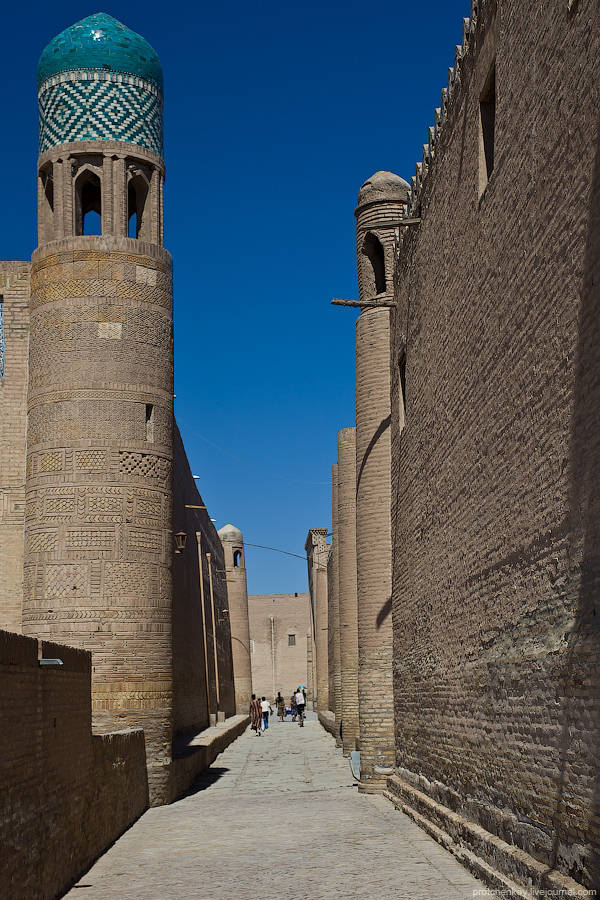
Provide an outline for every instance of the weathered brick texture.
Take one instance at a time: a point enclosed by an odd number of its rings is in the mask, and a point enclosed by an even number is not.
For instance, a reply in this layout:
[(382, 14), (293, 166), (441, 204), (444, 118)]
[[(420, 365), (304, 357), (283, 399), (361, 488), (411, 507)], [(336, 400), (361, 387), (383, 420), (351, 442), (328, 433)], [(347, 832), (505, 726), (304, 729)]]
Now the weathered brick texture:
[[(399, 308), (395, 318), (392, 350), (393, 596), (396, 753), (399, 781), (531, 855), (535, 859), (589, 887), (600, 886), (600, 774), (597, 749), (600, 730), (598, 614), (600, 501), (599, 395), (600, 173), (599, 150), (600, 20), (595, 2), (525, 7), (513, 0), (483, 4), (456, 79), (430, 167), (412, 214), (421, 214), (421, 226), (406, 230), (396, 273)], [(484, 94), (495, 58), (496, 88), (494, 166), (487, 185), (480, 148), (480, 97)], [(526, 881), (524, 855), (487, 860)], [(404, 429), (398, 360), (406, 349), (406, 417)]]
[(339, 574), (340, 665), (341, 671), (341, 725), (343, 750), (346, 755), (356, 748), (359, 736), (358, 713), (358, 626), (356, 548), (356, 441), (354, 428), (346, 428), (338, 432), (338, 510), (337, 531), (339, 538), (338, 558)]
[[(0, 697), (0, 894), (6, 900), (52, 900), (71, 884), (148, 806), (148, 795), (144, 735), (140, 729), (101, 735), (91, 733), (91, 655), (85, 651), (0, 631), (0, 673), (3, 687)], [(40, 667), (37, 656), (63, 659), (62, 667)]]
[(0, 376), (0, 627), (21, 632), (23, 572), (25, 496), (25, 460), (29, 319), (29, 264), (24, 262), (0, 262), (0, 303), (3, 307), (4, 333), (0, 338), (4, 340), (3, 354), (4, 372)]

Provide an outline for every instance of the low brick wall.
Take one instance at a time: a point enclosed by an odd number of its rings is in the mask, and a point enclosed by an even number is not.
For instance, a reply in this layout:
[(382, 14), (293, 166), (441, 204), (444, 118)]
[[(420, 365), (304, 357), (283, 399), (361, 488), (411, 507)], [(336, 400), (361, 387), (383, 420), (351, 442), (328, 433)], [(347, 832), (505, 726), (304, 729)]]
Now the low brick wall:
[(250, 721), (249, 717), (244, 715), (234, 715), (215, 726), (208, 728), (192, 737), (187, 743), (179, 746), (174, 756), (172, 768), (171, 795), (173, 801), (179, 798), (191, 785), (196, 777), (213, 762), (220, 753), (245, 731)]
[(339, 730), (336, 726), (335, 715), (331, 710), (323, 710), (318, 712), (318, 718), (320, 723), (326, 731), (327, 731), (338, 740), (339, 738)]
[(394, 804), (397, 809), (405, 813), (439, 843), (456, 856), (459, 861), (477, 877), (499, 894), (526, 900), (538, 895), (569, 897), (578, 900), (593, 896), (587, 888), (560, 872), (550, 868), (517, 846), (509, 843), (441, 803), (436, 801), (398, 776), (392, 776), (387, 779), (387, 787), (383, 795)]
[[(90, 653), (0, 630), (0, 677), (3, 687), (0, 700), (0, 897), (7, 900), (54, 900), (148, 807), (148, 796), (144, 734), (140, 729), (101, 735), (91, 734), (91, 657)], [(62, 659), (63, 666), (40, 666), (38, 657)]]

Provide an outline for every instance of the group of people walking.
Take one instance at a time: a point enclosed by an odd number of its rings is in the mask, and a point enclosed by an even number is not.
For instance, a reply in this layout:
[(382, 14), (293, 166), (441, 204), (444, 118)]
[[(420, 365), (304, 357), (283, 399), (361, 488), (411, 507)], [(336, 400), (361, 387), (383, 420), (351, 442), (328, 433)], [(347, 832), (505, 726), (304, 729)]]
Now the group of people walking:
[[(262, 736), (263, 732), (269, 728), (269, 719), (273, 712), (270, 701), (266, 697), (258, 698), (252, 693), (249, 712), (252, 728), (258, 736)], [(289, 710), (293, 722), (299, 721), (299, 726), (303, 727), (306, 707), (306, 692), (300, 685), (290, 699), (290, 706)], [(279, 691), (275, 700), (277, 715), (282, 723), (285, 719), (288, 712), (285, 699)]]

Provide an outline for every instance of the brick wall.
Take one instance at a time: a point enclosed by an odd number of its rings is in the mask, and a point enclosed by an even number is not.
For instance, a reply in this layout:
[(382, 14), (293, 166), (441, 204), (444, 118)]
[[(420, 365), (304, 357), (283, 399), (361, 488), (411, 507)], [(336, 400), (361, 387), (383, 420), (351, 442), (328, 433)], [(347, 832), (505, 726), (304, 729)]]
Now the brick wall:
[[(144, 737), (140, 729), (101, 735), (91, 734), (91, 655), (87, 652), (2, 631), (0, 635), (0, 671), (3, 687), (0, 697), (0, 781), (3, 785), (0, 800), (0, 895), (7, 900), (51, 900), (68, 887), (149, 805)], [(37, 656), (63, 659), (62, 667), (40, 667)]]
[[(338, 547), (340, 649), (341, 691), (341, 713), (340, 717), (344, 754), (348, 754), (356, 748), (359, 737), (358, 704), (358, 625), (356, 547), (356, 428), (346, 428), (338, 432), (338, 471), (337, 486), (338, 508), (337, 525)], [(338, 717), (336, 709), (336, 723)]]
[(305, 547), (307, 554), (310, 598), (311, 626), (315, 638), (313, 652), (313, 671), (316, 683), (315, 697), (317, 710), (321, 711), (329, 709), (328, 635), (328, 589), (327, 566), (330, 548), (327, 542), (327, 528), (309, 529)]
[(342, 708), (341, 701), (341, 671), (340, 638), (339, 579), (339, 547), (338, 524), (338, 462), (332, 466), (332, 537), (331, 548), (328, 563), (328, 618), (329, 622), (328, 639), (328, 662), (330, 707), (335, 716), (336, 731), (339, 735)]
[[(457, 76), (430, 169), (413, 212), (422, 215), (422, 224), (405, 234), (397, 273), (398, 313), (395, 318), (392, 351), (393, 592), (396, 761), (401, 779), (450, 810), (522, 849), (542, 863), (590, 887), (600, 885), (599, 644), (597, 598), (600, 579), (599, 420), (600, 149), (599, 145), (600, 23), (594, 2), (524, 6), (513, 0), (485, 3)], [(496, 58), (496, 108), (493, 170), (487, 184), (480, 144), (480, 101)], [(398, 360), (406, 348), (406, 423), (402, 431)]]
[[(228, 616), (222, 612), (228, 608), (224, 559), (222, 545), (206, 509), (185, 508), (205, 505), (192, 476), (179, 431), (175, 426), (174, 448), (173, 511), (174, 533), (184, 531), (187, 537), (185, 552), (174, 555), (173, 572), (173, 727), (175, 738), (197, 731), (209, 725), (209, 712), (217, 713), (216, 672), (219, 679), (219, 709), (226, 717), (235, 714), (230, 626)], [(202, 582), (200, 578), (200, 564), (202, 568)], [(206, 646), (203, 638), (206, 629)], [(215, 666), (215, 643), (217, 653)]]
[[(310, 596), (306, 593), (291, 594), (249, 595), (248, 602), (251, 649), (252, 680), (253, 690), (258, 696), (265, 696), (272, 702), (279, 689), (287, 701), (300, 684), (310, 686), (307, 679), (310, 626)], [(289, 634), (295, 635), (295, 645), (289, 645)], [(273, 621), (273, 631), (271, 627), (271, 617)]]
[(3, 306), (4, 330), (4, 374), (0, 376), (0, 627), (20, 632), (22, 607), (25, 493), (25, 447), (29, 321), (29, 264), (22, 262), (0, 262), (0, 302)]

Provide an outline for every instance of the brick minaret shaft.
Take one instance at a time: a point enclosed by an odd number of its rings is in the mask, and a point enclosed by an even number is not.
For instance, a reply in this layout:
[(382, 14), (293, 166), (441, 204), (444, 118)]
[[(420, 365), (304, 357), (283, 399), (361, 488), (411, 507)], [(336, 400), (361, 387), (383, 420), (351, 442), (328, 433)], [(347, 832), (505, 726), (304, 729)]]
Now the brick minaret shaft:
[(338, 463), (332, 466), (332, 536), (331, 548), (328, 563), (328, 649), (329, 671), (329, 694), (330, 710), (335, 714), (336, 740), (339, 744), (339, 730), (341, 718), (341, 676), (340, 643), (339, 596), (339, 564), (338, 503)]
[(248, 602), (247, 584), (243, 538), (241, 531), (230, 524), (218, 531), (224, 552), (230, 627), (231, 633), (236, 714), (248, 714), (252, 690)]
[(356, 444), (354, 427), (338, 431), (338, 525), (339, 547), (338, 551), (339, 583), (340, 658), (341, 662), (341, 701), (342, 745), (345, 756), (356, 749), (359, 735), (358, 698), (358, 624), (357, 601), (356, 534)]
[(329, 546), (326, 539), (327, 535), (327, 528), (311, 528), (308, 534), (305, 548), (309, 562), (309, 575), (310, 579), (313, 625), (315, 637), (314, 658), (313, 668), (315, 672), (315, 693), (318, 711), (329, 710), (328, 649), (328, 581), (327, 564), (329, 552)]
[[(358, 684), (361, 763), (361, 791), (383, 790), (386, 775), (394, 773), (394, 727), (391, 586), (391, 445), (390, 412), (390, 310), (386, 308), (363, 308), (356, 325), (356, 532), (359, 669)], [(395, 175), (379, 172), (367, 181), (360, 190), (357, 210), (357, 257), (360, 300), (392, 300), (394, 253), (403, 205), (407, 198), (408, 185)]]
[[(172, 592), (173, 320), (172, 261), (163, 244), (162, 75), (154, 53), (156, 78), (87, 69), (86, 48), (80, 46), (81, 70), (49, 71), (40, 83), (41, 153), (38, 160), (39, 237), (31, 268), (31, 315), (26, 480), (26, 542), (24, 576), (23, 632), (92, 651), (92, 706), (95, 728), (103, 730), (141, 725), (145, 732), (150, 798), (154, 804), (169, 800), (172, 729)], [(101, 13), (76, 25), (97, 42), (117, 40), (125, 27)], [(85, 236), (86, 215), (89, 210), (102, 214), (102, 236)], [(108, 117), (109, 101), (129, 111), (130, 135), (124, 134), (122, 122)], [(154, 148), (140, 145), (135, 137), (149, 127), (157, 141)], [(68, 131), (78, 114), (85, 123), (86, 141)], [(70, 116), (52, 119), (62, 92)], [(136, 213), (137, 238), (127, 237), (128, 219)], [(114, 126), (121, 140), (107, 139)], [(61, 55), (50, 54), (51, 65)]]

